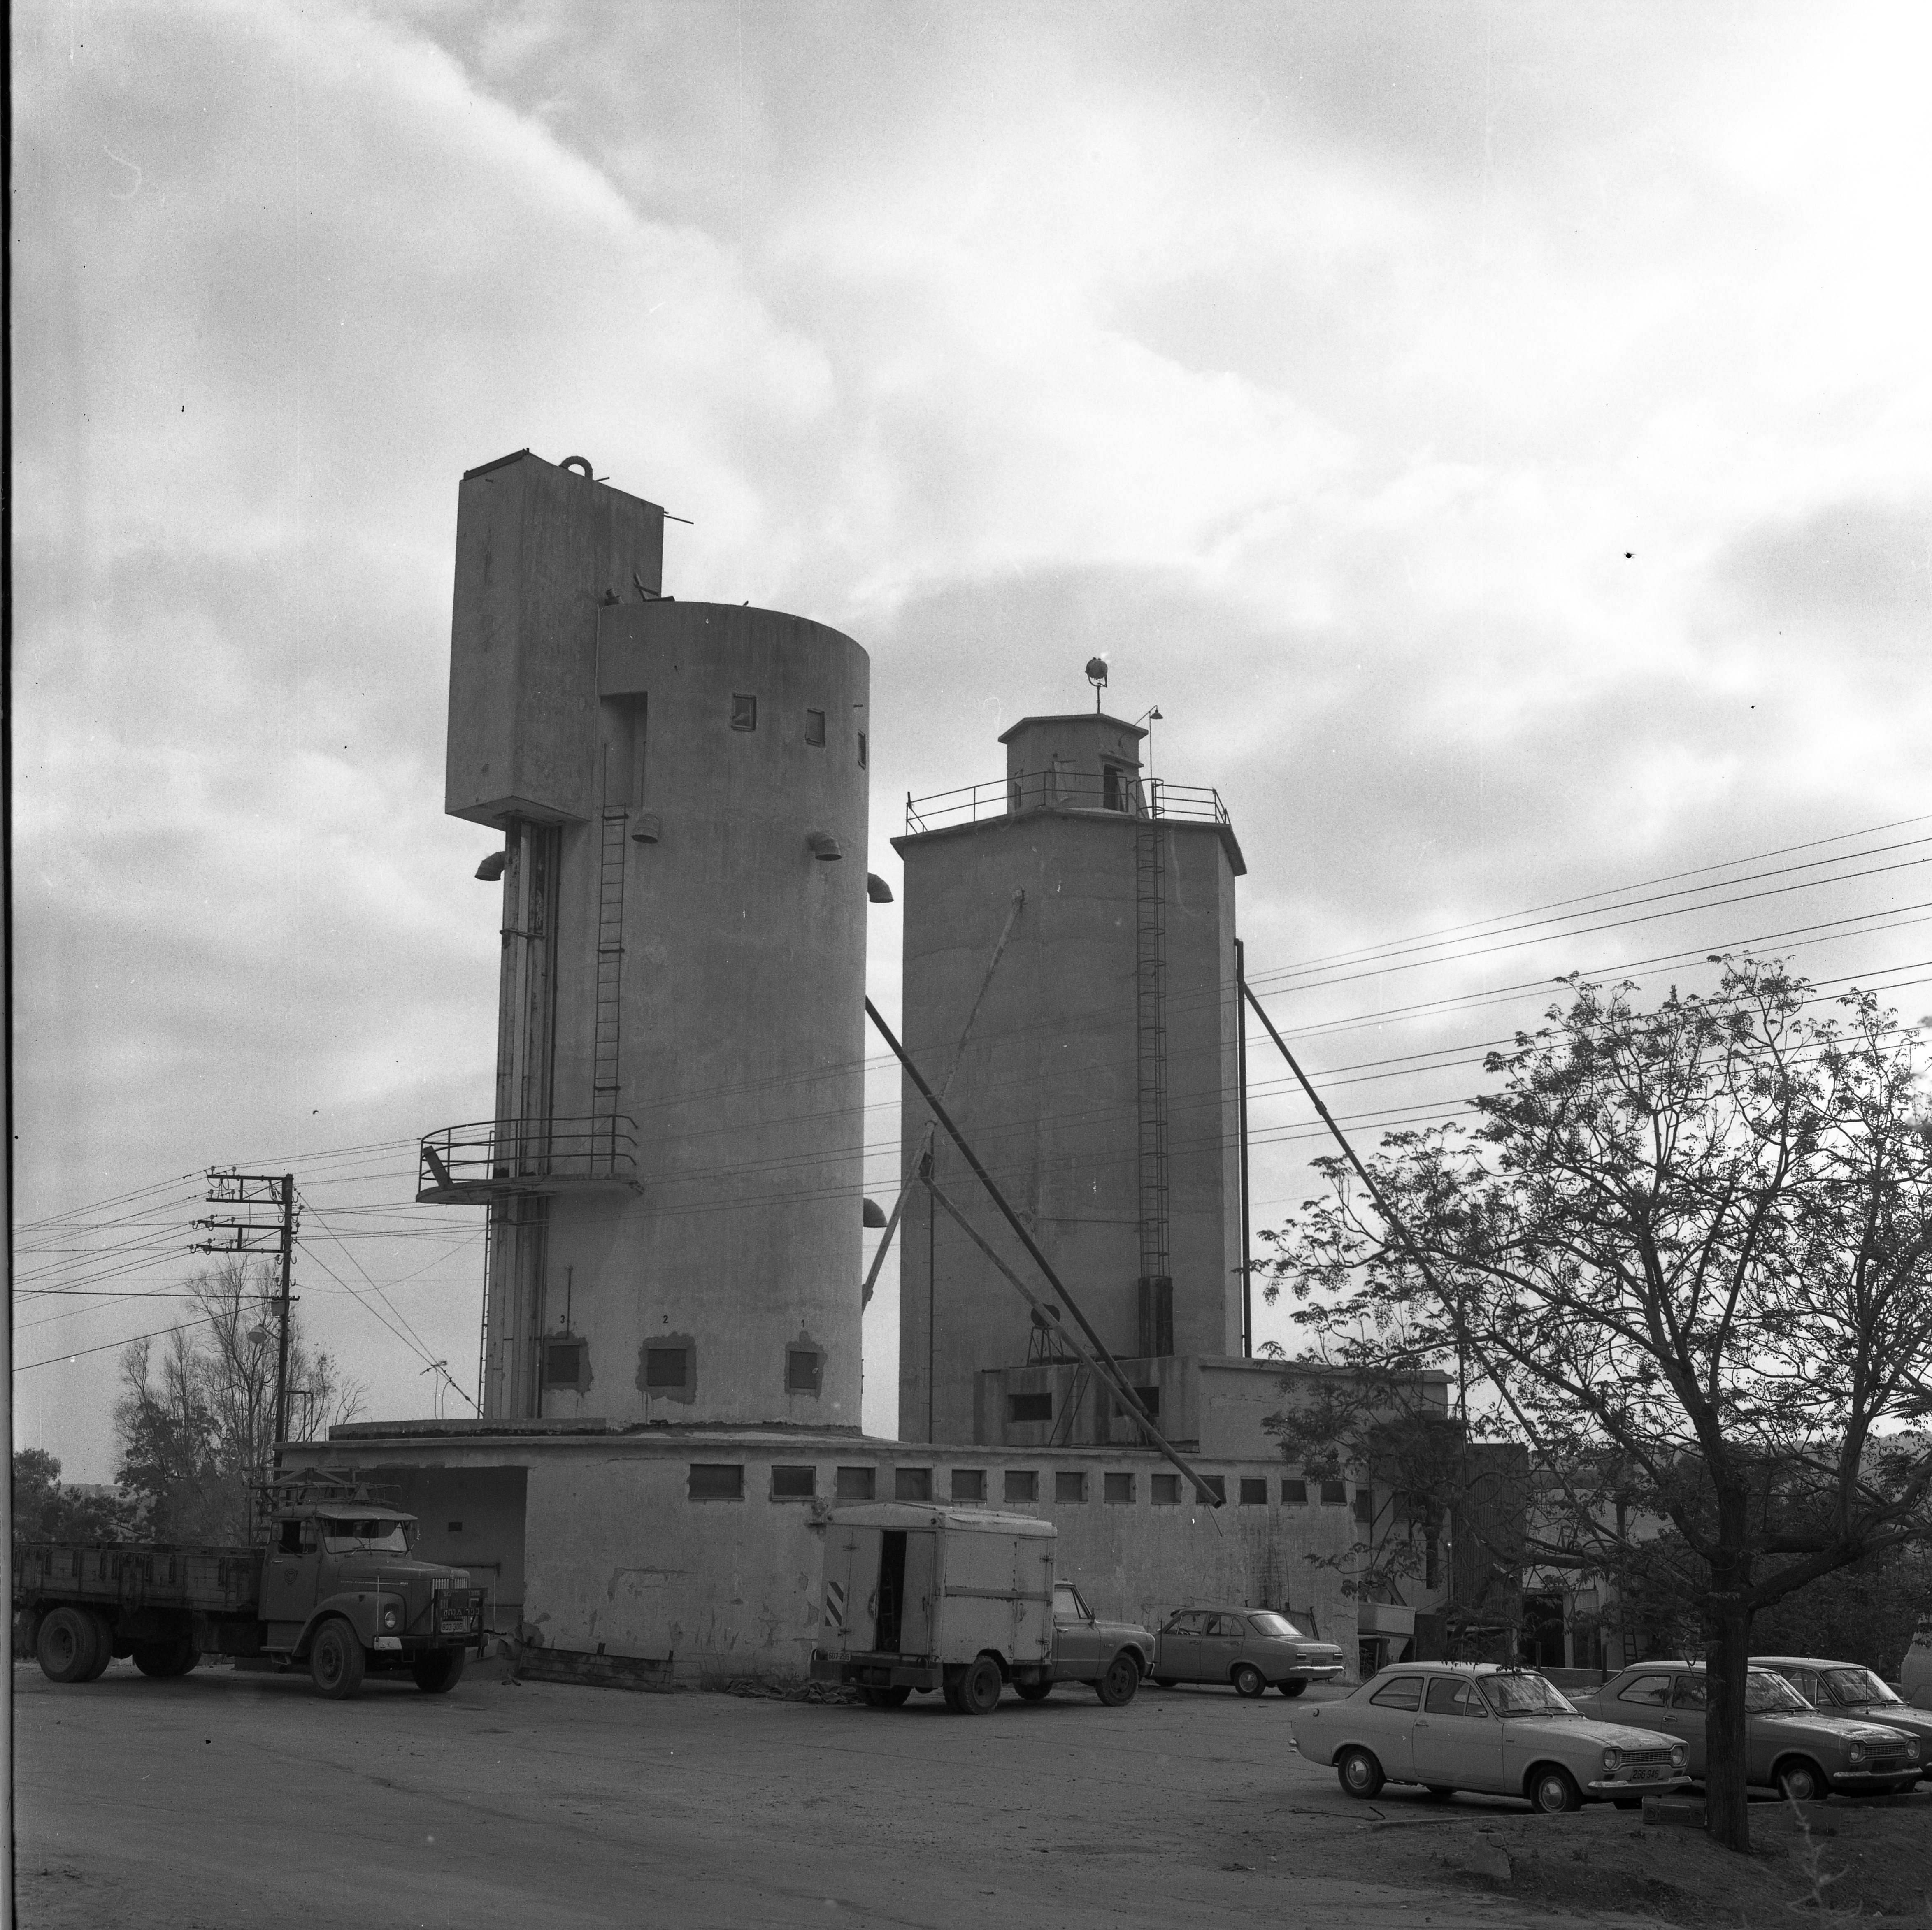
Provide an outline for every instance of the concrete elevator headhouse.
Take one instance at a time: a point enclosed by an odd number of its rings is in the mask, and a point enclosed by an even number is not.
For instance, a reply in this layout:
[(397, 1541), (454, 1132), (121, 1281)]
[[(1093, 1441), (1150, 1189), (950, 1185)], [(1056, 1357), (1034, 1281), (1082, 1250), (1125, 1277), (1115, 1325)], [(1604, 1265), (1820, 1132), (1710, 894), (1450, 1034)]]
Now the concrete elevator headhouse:
[(467, 473), (459, 490), (446, 810), (500, 830), (503, 901), (495, 1116), (434, 1132), (423, 1143), (421, 1197), (477, 1203), (489, 1216), (482, 1387), (487, 1418), (859, 1427), (862, 1080), (867, 832), (868, 658), (850, 638), (795, 615), (662, 596), (663, 510), (592, 478), (587, 463), (550, 464), (524, 451)]
[[(904, 1020), (906, 1044), (1064, 1281), (1152, 1408), (1196, 1404), (1180, 1362), (1244, 1353), (1240, 1153), (1240, 1035), (1234, 883), (1246, 865), (1216, 793), (1154, 780), (1142, 771), (1141, 727), (1100, 713), (1025, 718), (1004, 733), (1004, 780), (909, 802), (906, 834), (893, 842), (904, 862)], [(1041, 1446), (1134, 1443), (1140, 1436), (1108, 1391), (1066, 1359), (999, 1271), (915, 1182), (907, 1194), (901, 1263), (900, 1433), (902, 1439)], [(906, 1163), (915, 1174), (926, 1157), (940, 1191), (963, 1198), (974, 1184), (946, 1137), (925, 1134), (925, 1110), (908, 1086)]]

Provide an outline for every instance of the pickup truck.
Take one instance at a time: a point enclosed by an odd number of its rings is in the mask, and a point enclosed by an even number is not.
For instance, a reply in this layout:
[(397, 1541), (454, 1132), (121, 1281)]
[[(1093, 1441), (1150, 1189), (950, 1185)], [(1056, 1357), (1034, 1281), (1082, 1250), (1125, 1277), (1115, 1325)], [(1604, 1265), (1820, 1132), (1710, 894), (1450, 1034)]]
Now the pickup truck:
[(468, 1653), (483, 1640), (483, 1591), (470, 1587), (466, 1572), (411, 1557), (416, 1518), (338, 1481), (279, 1485), (270, 1494), (268, 1545), (195, 1548), (128, 1544), (35, 1544), (16, 1550), (13, 1591), (14, 1611), (46, 1676), (59, 1684), (96, 1680), (113, 1658), (130, 1656), (142, 1674), (161, 1678), (186, 1675), (211, 1653), (287, 1668), (306, 1664), (317, 1692), (337, 1700), (356, 1695), (368, 1671), (406, 1673), (425, 1693), (446, 1693), (460, 1680)]
[(902, 1707), (912, 1693), (939, 1690), (956, 1713), (990, 1714), (1009, 1683), (1025, 1700), (1042, 1700), (1060, 1682), (1086, 1682), (1110, 1707), (1130, 1701), (1152, 1662), (1154, 1638), (1142, 1627), (1094, 1617), (1072, 1584), (1054, 1578), (1054, 1525), (1035, 1518), (963, 1507), (885, 1503), (834, 1509), (827, 1518), (819, 1638), (810, 1663), (813, 1680), (854, 1688), (874, 1708)]

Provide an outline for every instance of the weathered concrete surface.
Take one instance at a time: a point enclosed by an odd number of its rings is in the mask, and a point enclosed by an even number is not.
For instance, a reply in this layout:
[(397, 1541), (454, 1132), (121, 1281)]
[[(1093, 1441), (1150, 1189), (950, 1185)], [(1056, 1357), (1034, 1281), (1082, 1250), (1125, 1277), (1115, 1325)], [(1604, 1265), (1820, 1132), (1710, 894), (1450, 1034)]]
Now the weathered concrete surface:
[[(1150, 1692), (1118, 1712), (1076, 1691), (1030, 1707), (1010, 1698), (986, 1720), (952, 1717), (932, 1698), (893, 1712), (696, 1695), (646, 1696), (468, 1680), (446, 1699), (381, 1684), (349, 1704), (322, 1702), (302, 1680), (206, 1671), (178, 1683), (151, 1682), (119, 1663), (98, 1685), (56, 1689), (32, 1671), (15, 1671), (19, 1922), (28, 1930), (446, 1925), (460, 1930), (878, 1924), (1211, 1930), (1379, 1930), (1394, 1923), (1460, 1930), (1550, 1923), (1556, 1913), (1450, 1884), (1418, 1887), (1442, 1813), (1395, 1794), (1372, 1811), (1293, 1754), (1285, 1701), (1244, 1703), (1222, 1692)], [(1373, 1881), (1387, 1849), (1400, 1843), (1410, 1887)], [(1609, 1927), (1652, 1919), (1575, 1914), (1562, 1920)]]

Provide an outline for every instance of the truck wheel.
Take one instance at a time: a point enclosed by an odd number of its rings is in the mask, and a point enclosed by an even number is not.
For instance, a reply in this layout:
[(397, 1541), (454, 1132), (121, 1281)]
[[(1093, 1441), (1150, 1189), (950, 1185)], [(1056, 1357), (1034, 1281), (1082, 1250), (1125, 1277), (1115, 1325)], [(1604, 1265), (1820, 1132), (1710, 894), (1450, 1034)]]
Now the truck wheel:
[(862, 1689), (861, 1693), (867, 1706), (877, 1709), (895, 1709), (903, 1706), (909, 1699), (912, 1692), (909, 1686), (894, 1687), (868, 1687)]
[(1041, 1702), (1050, 1696), (1054, 1686), (1053, 1680), (1049, 1678), (1016, 1682), (1014, 1686), (1018, 1694), (1023, 1699), (1030, 1702)]
[(201, 1659), (200, 1653), (184, 1638), (174, 1641), (136, 1644), (131, 1653), (136, 1668), (146, 1675), (157, 1678), (172, 1678), (186, 1675), (196, 1666)]
[(1101, 1678), (1095, 1684), (1096, 1694), (1105, 1707), (1122, 1707), (1131, 1701), (1137, 1691), (1140, 1678), (1139, 1660), (1131, 1650), (1123, 1650), (1112, 1659)]
[(1268, 1684), (1261, 1671), (1252, 1664), (1238, 1664), (1231, 1674), (1231, 1682), (1238, 1695), (1248, 1698), (1258, 1698), (1265, 1695)]
[(50, 1611), (41, 1620), (36, 1636), (35, 1653), (44, 1674), (51, 1681), (63, 1684), (88, 1680), (94, 1661), (98, 1635), (93, 1617), (84, 1611), (62, 1605)]
[(358, 1693), (365, 1674), (366, 1659), (362, 1647), (348, 1624), (338, 1617), (326, 1621), (314, 1638), (309, 1662), (312, 1680), (318, 1693), (329, 1699), (347, 1699)]
[(1300, 1679), (1281, 1682), (1278, 1686), (1281, 1695), (1285, 1698), (1293, 1698), (1304, 1694), (1308, 1685), (1306, 1679)]
[(411, 1676), (418, 1689), (429, 1694), (445, 1694), (455, 1687), (463, 1677), (466, 1660), (465, 1651), (459, 1648), (429, 1651), (418, 1656), (412, 1665)]
[(1357, 1746), (1345, 1749), (1336, 1764), (1339, 1781), (1344, 1793), (1361, 1800), (1372, 1799), (1382, 1788), (1385, 1779), (1380, 1764), (1370, 1752)]
[(998, 1665), (990, 1656), (982, 1656), (968, 1667), (959, 1684), (956, 1706), (962, 1714), (982, 1716), (991, 1713), (998, 1705), (1004, 1685)]
[(92, 1682), (104, 1674), (112, 1659), (115, 1639), (112, 1624), (108, 1617), (99, 1610), (86, 1611), (94, 1627), (96, 1638), (94, 1653), (87, 1674), (80, 1680)]

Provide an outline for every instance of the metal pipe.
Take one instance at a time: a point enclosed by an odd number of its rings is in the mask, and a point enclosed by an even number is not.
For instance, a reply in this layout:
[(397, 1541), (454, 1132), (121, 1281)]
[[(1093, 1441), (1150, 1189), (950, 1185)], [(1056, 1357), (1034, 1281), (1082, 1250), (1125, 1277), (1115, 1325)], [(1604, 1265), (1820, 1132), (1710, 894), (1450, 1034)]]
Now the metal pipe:
[(1249, 1109), (1244, 943), (1238, 938), (1234, 943), (1237, 989), (1239, 1177), (1242, 1284), (1241, 1344), (1244, 1358), (1253, 1357)]

